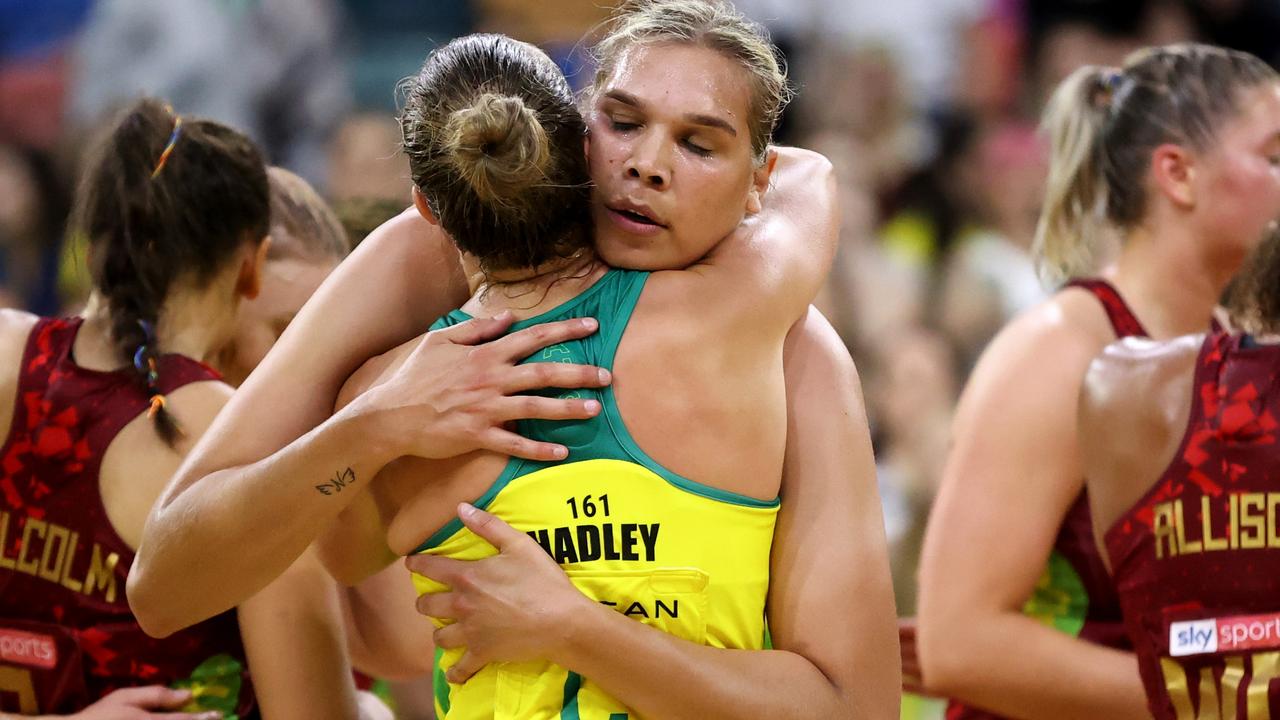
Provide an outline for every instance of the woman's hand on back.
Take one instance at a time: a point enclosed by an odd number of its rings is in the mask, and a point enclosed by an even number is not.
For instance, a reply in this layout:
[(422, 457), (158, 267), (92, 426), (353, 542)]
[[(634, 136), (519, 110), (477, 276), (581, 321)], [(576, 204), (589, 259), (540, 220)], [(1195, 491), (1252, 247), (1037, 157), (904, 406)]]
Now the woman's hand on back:
[[(598, 323), (588, 317), (534, 326), (492, 341), (513, 322), (509, 312), (490, 319), (477, 319), (449, 328), (431, 332), (405, 346), (406, 359), (339, 411), (363, 415), (374, 422), (392, 457), (413, 456), (434, 459), (448, 458), (480, 449), (536, 460), (564, 459), (567, 451), (562, 445), (530, 441), (508, 429), (508, 424), (519, 419), (567, 420), (593, 418), (600, 410), (599, 401), (548, 397), (520, 394), (547, 388), (598, 388), (610, 383), (610, 372), (593, 366), (546, 362), (518, 364), (543, 348), (595, 333)], [(353, 385), (360, 385), (359, 371), (338, 399), (339, 407)]]

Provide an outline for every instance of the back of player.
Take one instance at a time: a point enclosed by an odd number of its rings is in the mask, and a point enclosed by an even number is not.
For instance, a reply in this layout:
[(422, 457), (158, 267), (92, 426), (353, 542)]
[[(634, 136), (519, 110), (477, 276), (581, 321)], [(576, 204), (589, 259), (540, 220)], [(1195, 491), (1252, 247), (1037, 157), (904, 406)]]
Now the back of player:
[[(0, 710), (28, 713), (72, 712), (118, 688), (140, 684), (201, 685), (214, 702), (205, 706), (236, 712), (251, 707), (251, 693), (241, 692), (245, 657), (234, 612), (229, 612), (164, 639), (148, 637), (133, 619), (124, 591), (134, 552), (109, 520), (99, 485), (99, 472), (108, 447), (126, 425), (149, 411), (150, 400), (129, 370), (97, 371), (77, 365), (72, 350), (82, 319), (40, 319), (31, 331), (21, 360), (10, 434), (0, 450), (0, 641), (7, 650), (0, 657)], [(190, 383), (218, 379), (216, 372), (179, 354), (157, 357), (157, 393), (167, 395)]]
[(1213, 332), (1204, 339), (1195, 365), (1189, 419), (1178, 451), (1158, 482), (1104, 534), (1129, 634), (1134, 640), (1152, 712), (1160, 720), (1269, 718), (1280, 710), (1280, 643), (1280, 533), (1275, 512), (1280, 503), (1280, 484), (1273, 471), (1280, 463), (1276, 432), (1280, 409), (1280, 345), (1260, 344), (1250, 336)]
[[(256, 702), (245, 677), (246, 653), (234, 611), (160, 640), (145, 634), (126, 599), (126, 582), (147, 514), (161, 486), (225, 400), (228, 389), (206, 364), (231, 335), (238, 298), (256, 293), (269, 217), (267, 179), (260, 155), (245, 136), (214, 122), (182, 118), (158, 101), (142, 99), (123, 111), (93, 147), (81, 181), (73, 227), (86, 238), (93, 291), (82, 317), (51, 319), (9, 310), (0, 315), (0, 400), (13, 410), (0, 410), (0, 630), (0, 710), (30, 714), (79, 712), (123, 687), (166, 686), (190, 690), (188, 711), (204, 710), (230, 717), (252, 712)], [(177, 711), (189, 696), (160, 692), (119, 695), (106, 705)]]

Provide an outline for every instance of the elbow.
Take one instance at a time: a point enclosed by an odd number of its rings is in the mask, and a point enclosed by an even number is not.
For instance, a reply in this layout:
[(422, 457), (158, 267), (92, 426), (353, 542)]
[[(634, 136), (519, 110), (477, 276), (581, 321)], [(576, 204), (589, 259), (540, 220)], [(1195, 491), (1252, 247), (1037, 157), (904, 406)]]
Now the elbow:
[(162, 595), (155, 588), (139, 562), (135, 562), (129, 573), (126, 585), (126, 594), (130, 608), (138, 624), (147, 635), (156, 638), (165, 638), (182, 628), (179, 619), (166, 612), (167, 608), (162, 601)]
[(918, 619), (917, 652), (922, 684), (928, 693), (943, 697), (963, 697), (974, 664), (972, 657), (965, 652), (968, 642), (963, 636), (968, 625), (956, 618), (933, 618), (922, 613)]

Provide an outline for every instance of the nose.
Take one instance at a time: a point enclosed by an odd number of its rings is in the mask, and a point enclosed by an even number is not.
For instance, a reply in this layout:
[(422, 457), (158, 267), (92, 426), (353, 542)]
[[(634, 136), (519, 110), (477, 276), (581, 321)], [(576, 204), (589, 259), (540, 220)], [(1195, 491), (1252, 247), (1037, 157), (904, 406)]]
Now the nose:
[(665, 157), (662, 140), (656, 133), (652, 133), (633, 146), (633, 151), (627, 161), (625, 170), (628, 177), (639, 180), (647, 186), (656, 189), (663, 189), (670, 184), (670, 169)]

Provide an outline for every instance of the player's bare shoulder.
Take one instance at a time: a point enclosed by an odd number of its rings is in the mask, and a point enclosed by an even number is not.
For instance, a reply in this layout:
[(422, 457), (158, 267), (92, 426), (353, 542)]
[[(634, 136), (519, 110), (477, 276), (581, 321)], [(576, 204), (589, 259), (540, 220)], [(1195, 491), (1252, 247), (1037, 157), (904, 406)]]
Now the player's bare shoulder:
[(1161, 341), (1135, 337), (1125, 338), (1109, 344), (1090, 364), (1081, 393), (1081, 423), (1088, 422), (1104, 431), (1132, 426), (1136, 423), (1158, 430), (1176, 431), (1179, 427), (1178, 420), (1186, 416), (1193, 369), (1204, 339), (1203, 333)]

